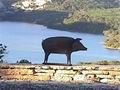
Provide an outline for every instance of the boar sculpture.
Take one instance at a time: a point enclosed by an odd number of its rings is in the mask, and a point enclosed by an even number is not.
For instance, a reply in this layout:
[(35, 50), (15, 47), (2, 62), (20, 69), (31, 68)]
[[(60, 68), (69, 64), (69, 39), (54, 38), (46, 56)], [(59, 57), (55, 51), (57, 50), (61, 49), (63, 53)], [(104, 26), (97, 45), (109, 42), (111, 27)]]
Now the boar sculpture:
[(87, 50), (87, 48), (79, 41), (83, 39), (77, 38), (76, 39), (69, 37), (51, 37), (49, 38), (48, 38), (42, 41), (42, 47), (45, 53), (45, 56), (43, 64), (47, 64), (48, 62), (48, 57), (51, 53), (66, 54), (67, 58), (67, 64), (70, 65), (71, 65), (71, 53), (76, 51), (83, 50)]

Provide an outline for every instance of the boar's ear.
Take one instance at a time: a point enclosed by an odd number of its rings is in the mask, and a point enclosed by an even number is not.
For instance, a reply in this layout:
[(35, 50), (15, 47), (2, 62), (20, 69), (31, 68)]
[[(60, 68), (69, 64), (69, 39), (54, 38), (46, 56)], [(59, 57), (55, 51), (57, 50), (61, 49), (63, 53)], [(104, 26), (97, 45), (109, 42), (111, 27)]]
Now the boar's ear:
[(80, 38), (76, 38), (76, 40), (83, 40)]

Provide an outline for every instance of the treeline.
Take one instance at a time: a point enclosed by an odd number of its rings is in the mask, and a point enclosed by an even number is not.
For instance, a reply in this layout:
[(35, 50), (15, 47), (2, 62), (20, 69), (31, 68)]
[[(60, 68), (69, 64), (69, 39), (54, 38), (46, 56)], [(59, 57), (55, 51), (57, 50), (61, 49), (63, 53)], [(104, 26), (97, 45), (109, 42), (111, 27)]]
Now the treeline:
[[(120, 18), (120, 4), (119, 6), (120, 1), (118, 0), (52, 0), (52, 3), (48, 3), (45, 7), (46, 10), (52, 10), (56, 11), (69, 12), (69, 13), (68, 17), (64, 18), (63, 23), (64, 26), (70, 28), (68, 29), (72, 29), (72, 31), (85, 32), (91, 33), (102, 34), (104, 30), (115, 29), (113, 30), (118, 30), (120, 23), (119, 24)], [(74, 29), (76, 30), (73, 30)]]
[(63, 24), (70, 28), (75, 29), (72, 31), (85, 32), (97, 34), (103, 34), (104, 31), (105, 39), (105, 43), (104, 43), (106, 48), (116, 49), (120, 49), (120, 1), (118, 0), (52, 0), (52, 3), (49, 3), (46, 9), (50, 10), (61, 11), (69, 12), (69, 13), (68, 17), (63, 20)]
[(51, 9), (53, 6), (54, 8), (52, 9), (57, 10), (55, 9), (60, 10), (67, 10), (71, 12), (72, 11), (82, 9), (86, 10), (86, 9), (101, 8), (101, 9), (106, 8), (104, 9), (113, 8), (119, 8), (120, 7), (120, 3), (119, 5), (120, 1), (118, 0), (50, 0), (53, 2), (48, 5), (51, 5)]

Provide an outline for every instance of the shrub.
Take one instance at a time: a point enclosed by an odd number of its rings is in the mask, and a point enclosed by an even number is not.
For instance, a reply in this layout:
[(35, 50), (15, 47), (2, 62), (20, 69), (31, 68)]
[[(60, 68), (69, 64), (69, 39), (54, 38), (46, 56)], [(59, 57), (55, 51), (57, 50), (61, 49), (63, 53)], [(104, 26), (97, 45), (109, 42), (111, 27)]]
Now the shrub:
[(120, 65), (120, 61), (112, 61), (102, 60), (104, 61), (91, 62), (80, 62), (79, 65)]
[(28, 60), (24, 59), (21, 60), (16, 62), (19, 64), (30, 64), (32, 63)]
[(1, 63), (5, 62), (3, 60), (4, 55), (6, 54), (6, 48), (8, 47), (2, 44), (0, 44), (0, 63)]

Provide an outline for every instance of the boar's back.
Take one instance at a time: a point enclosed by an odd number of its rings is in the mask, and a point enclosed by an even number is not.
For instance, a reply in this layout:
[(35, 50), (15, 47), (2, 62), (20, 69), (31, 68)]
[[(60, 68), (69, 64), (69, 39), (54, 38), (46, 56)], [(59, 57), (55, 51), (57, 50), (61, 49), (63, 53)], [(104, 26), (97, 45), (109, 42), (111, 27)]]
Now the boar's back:
[(43, 49), (48, 52), (57, 53), (66, 53), (71, 51), (73, 43), (74, 43), (74, 39), (69, 37), (50, 37), (52, 38), (48, 38), (44, 40), (43, 39), (42, 45)]

